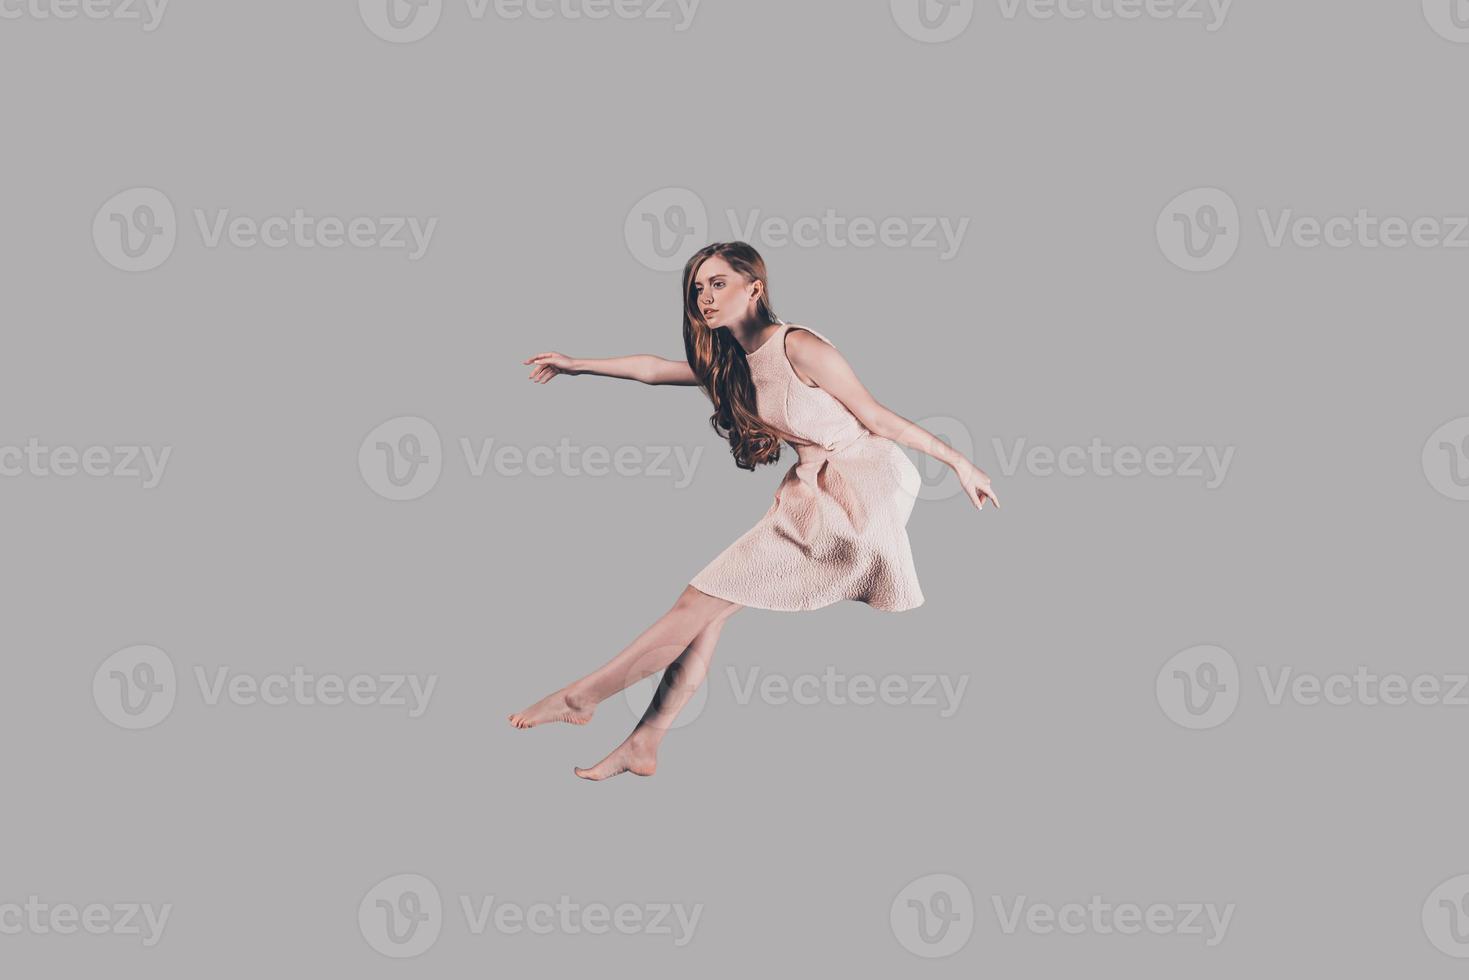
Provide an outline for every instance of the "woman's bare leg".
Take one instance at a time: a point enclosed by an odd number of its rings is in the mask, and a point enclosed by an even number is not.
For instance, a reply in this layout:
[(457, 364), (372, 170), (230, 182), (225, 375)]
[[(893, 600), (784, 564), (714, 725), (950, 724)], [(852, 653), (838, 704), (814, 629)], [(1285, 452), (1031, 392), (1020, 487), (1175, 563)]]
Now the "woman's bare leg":
[(742, 606), (733, 605), (727, 610), (717, 615), (695, 638), (680, 656), (668, 666), (647, 710), (628, 737), (602, 761), (590, 768), (574, 768), (575, 774), (585, 779), (600, 780), (625, 772), (648, 776), (656, 771), (658, 747), (677, 715), (705, 680), (725, 621)]
[(510, 723), (518, 728), (527, 728), (551, 721), (585, 724), (590, 720), (597, 704), (635, 682), (662, 669), (677, 658), (706, 626), (719, 615), (741, 607), (736, 604), (687, 586), (672, 607), (617, 655), (596, 671), (545, 697), (524, 711), (509, 716)]

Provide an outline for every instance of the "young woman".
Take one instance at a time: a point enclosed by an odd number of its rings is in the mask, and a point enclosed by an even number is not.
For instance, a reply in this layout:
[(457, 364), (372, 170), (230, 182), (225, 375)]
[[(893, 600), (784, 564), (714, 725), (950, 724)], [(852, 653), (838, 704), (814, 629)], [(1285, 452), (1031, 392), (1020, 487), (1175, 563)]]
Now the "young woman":
[(777, 489), (773, 505), (755, 525), (695, 575), (671, 609), (604, 666), (509, 717), (514, 727), (527, 728), (553, 720), (585, 725), (599, 702), (661, 669), (667, 669), (647, 711), (625, 741), (594, 767), (573, 769), (578, 776), (596, 781), (624, 772), (652, 775), (660, 742), (675, 716), (704, 680), (724, 622), (743, 606), (782, 611), (811, 610), (849, 598), (885, 611), (904, 611), (923, 604), (905, 527), (921, 483), (917, 469), (897, 445), (917, 449), (952, 467), (971, 502), (982, 510), (986, 498), (1000, 506), (983, 471), (932, 434), (876, 402), (835, 347), (819, 332), (779, 320), (770, 302), (764, 262), (752, 246), (739, 242), (711, 244), (690, 257), (683, 274), (685, 361), (645, 355), (583, 360), (548, 351), (527, 359), (531, 381), (544, 384), (559, 375), (590, 374), (636, 380), (651, 385), (700, 385), (713, 404), (712, 426), (728, 440), (736, 464), (745, 469), (778, 461), (783, 438), (799, 456)]

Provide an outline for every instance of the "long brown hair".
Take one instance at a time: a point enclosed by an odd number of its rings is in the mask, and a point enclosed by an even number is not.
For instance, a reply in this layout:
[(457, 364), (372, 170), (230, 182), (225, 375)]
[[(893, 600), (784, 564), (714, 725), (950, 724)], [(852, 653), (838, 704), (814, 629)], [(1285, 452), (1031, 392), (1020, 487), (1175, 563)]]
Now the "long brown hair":
[(687, 360), (702, 390), (708, 395), (715, 409), (709, 420), (715, 431), (727, 439), (738, 467), (753, 471), (757, 465), (775, 463), (780, 457), (780, 434), (760, 420), (756, 412), (756, 392), (743, 348), (726, 327), (710, 329), (697, 307), (695, 276), (701, 265), (710, 257), (719, 256), (748, 281), (760, 280), (766, 285), (757, 301), (757, 316), (762, 319), (761, 328), (778, 320), (770, 302), (765, 263), (757, 251), (745, 242), (716, 242), (701, 249), (687, 261), (683, 276), (684, 317), (683, 334)]

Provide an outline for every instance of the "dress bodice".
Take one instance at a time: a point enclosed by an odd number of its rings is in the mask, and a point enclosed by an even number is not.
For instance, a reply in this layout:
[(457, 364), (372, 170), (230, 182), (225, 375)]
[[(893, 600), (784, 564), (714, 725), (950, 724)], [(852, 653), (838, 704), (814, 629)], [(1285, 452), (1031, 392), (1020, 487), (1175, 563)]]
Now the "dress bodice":
[(805, 329), (830, 345), (830, 340), (812, 328), (782, 322), (780, 327), (758, 348), (746, 356), (757, 395), (757, 413), (763, 421), (790, 437), (786, 440), (799, 449), (803, 443), (838, 452), (871, 433), (837, 398), (820, 388), (807, 385), (795, 373), (785, 349), (786, 334), (793, 329)]

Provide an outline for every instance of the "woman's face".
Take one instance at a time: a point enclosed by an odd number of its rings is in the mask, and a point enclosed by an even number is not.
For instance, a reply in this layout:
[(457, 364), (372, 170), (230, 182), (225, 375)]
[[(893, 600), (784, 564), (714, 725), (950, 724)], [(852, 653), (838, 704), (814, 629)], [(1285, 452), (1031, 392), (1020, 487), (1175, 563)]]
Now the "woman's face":
[(694, 293), (696, 307), (709, 328), (733, 327), (754, 315), (762, 286), (758, 280), (751, 282), (738, 273), (720, 256), (713, 256), (703, 262), (695, 274)]

